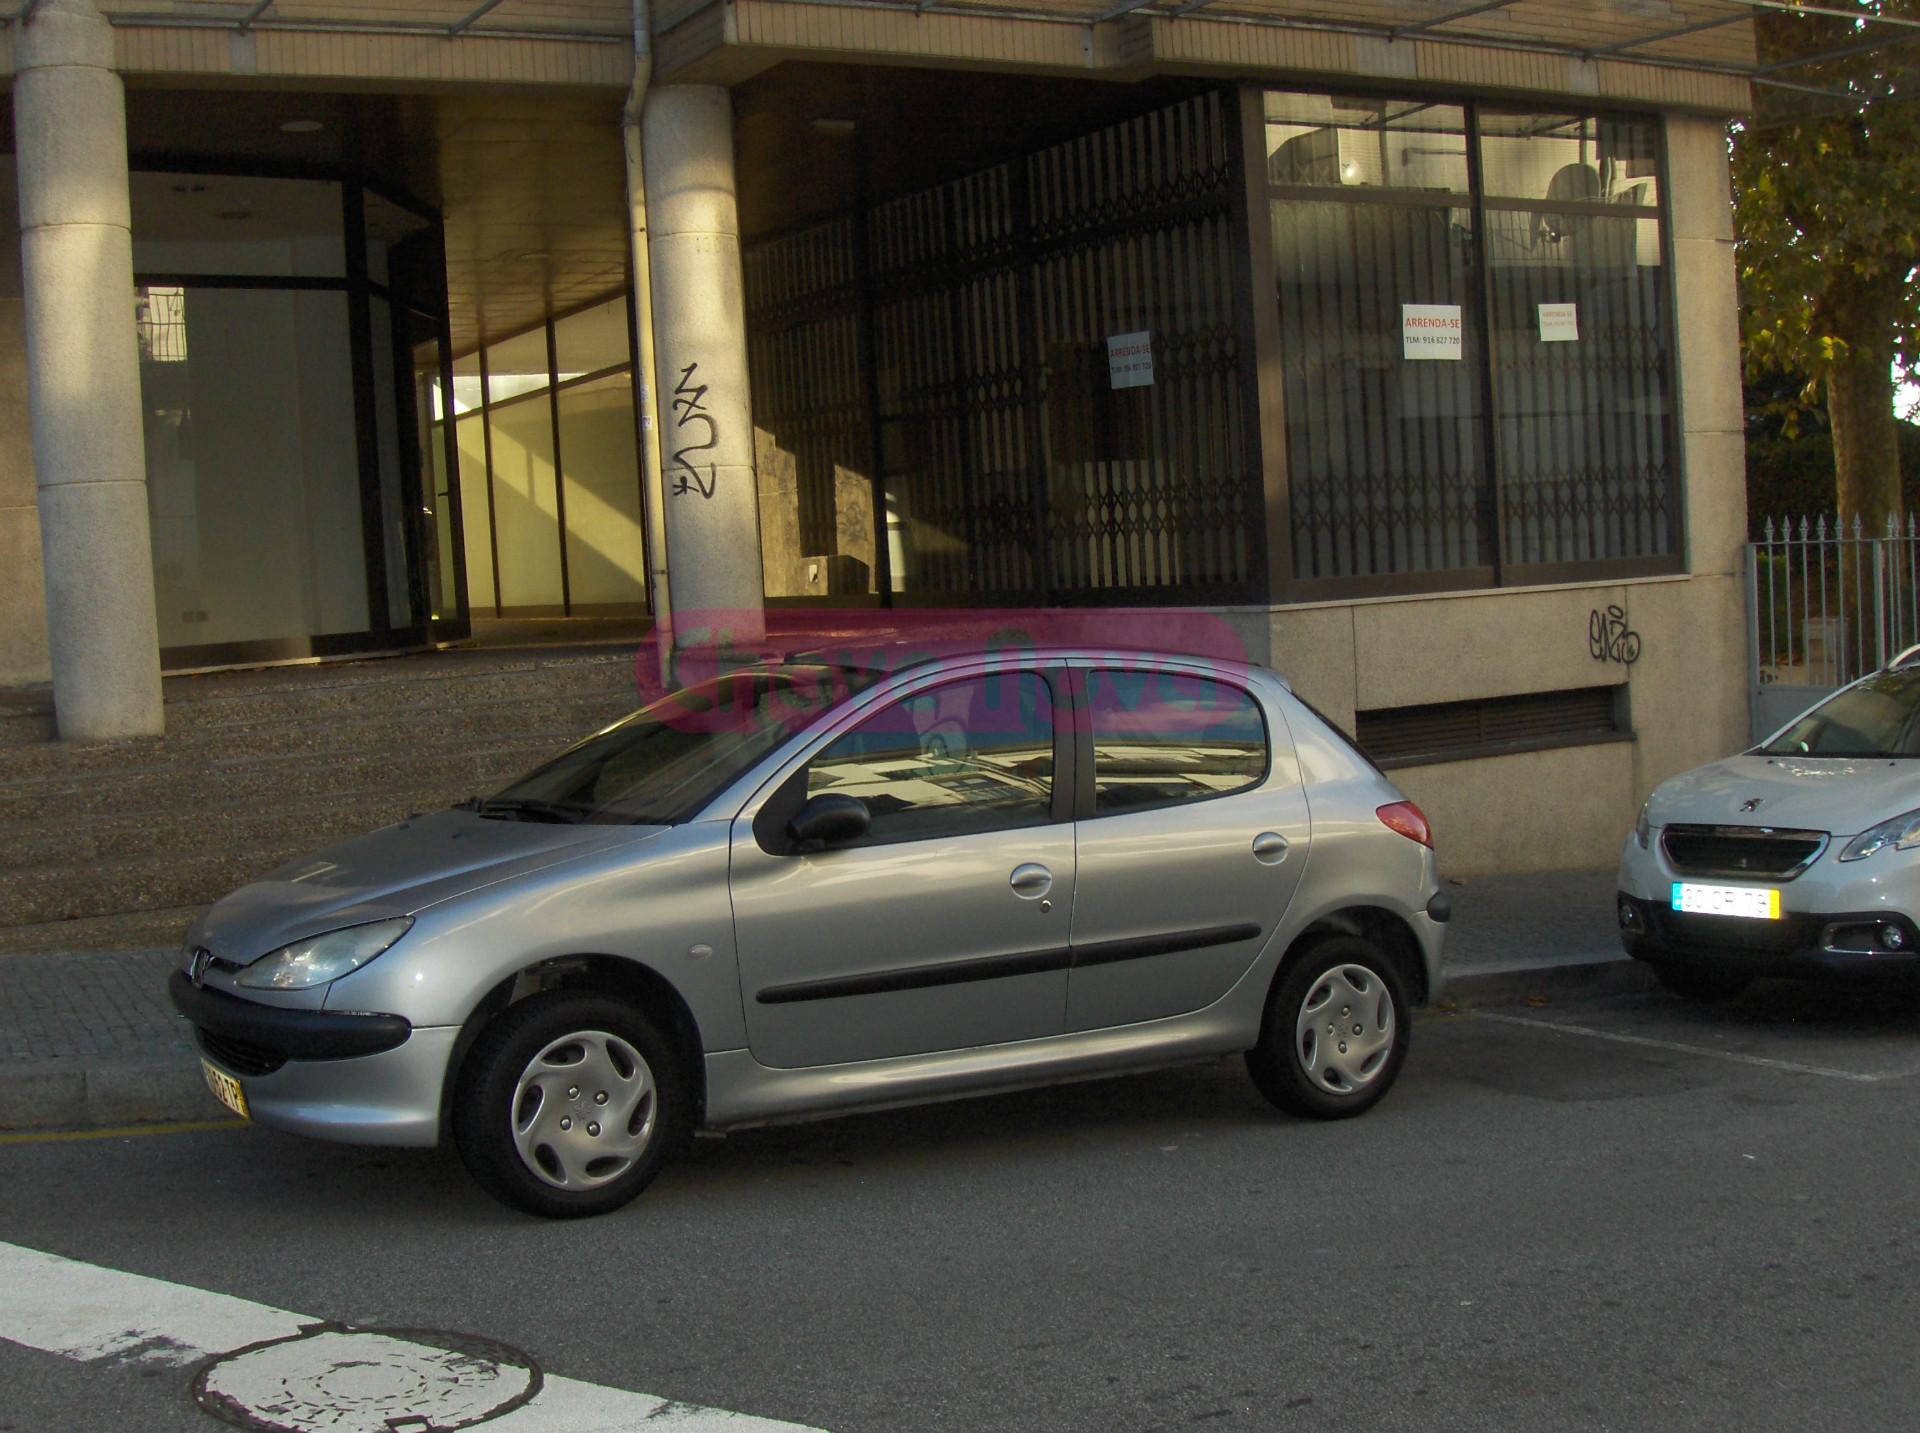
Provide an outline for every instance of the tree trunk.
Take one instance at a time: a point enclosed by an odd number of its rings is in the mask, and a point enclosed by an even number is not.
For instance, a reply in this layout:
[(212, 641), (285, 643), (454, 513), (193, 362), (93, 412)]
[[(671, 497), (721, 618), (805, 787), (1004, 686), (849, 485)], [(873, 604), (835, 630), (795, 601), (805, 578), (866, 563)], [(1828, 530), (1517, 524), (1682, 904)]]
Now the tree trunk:
[(1866, 537), (1884, 536), (1889, 518), (1898, 519), (1902, 508), (1897, 431), (1893, 405), (1891, 322), (1900, 298), (1900, 284), (1881, 281), (1852, 284), (1843, 298), (1830, 293), (1827, 309), (1831, 335), (1846, 342), (1846, 352), (1828, 371), (1826, 385), (1835, 461), (1837, 511), (1849, 528), (1857, 515)]
[[(1826, 388), (1835, 462), (1837, 508), (1844, 534), (1851, 535), (1857, 517), (1861, 535), (1868, 540), (1885, 538), (1901, 516), (1902, 501), (1887, 308), (1880, 307), (1879, 285), (1862, 285), (1828, 310), (1833, 334), (1847, 343), (1845, 355), (1827, 371)], [(1887, 563), (1889, 544), (1871, 543), (1864, 546), (1843, 544), (1840, 572), (1846, 656), (1844, 680), (1869, 672), (1901, 639), (1897, 630), (1882, 630), (1890, 615), (1907, 604), (1897, 597), (1889, 604), (1883, 584), (1901, 581), (1902, 575)]]

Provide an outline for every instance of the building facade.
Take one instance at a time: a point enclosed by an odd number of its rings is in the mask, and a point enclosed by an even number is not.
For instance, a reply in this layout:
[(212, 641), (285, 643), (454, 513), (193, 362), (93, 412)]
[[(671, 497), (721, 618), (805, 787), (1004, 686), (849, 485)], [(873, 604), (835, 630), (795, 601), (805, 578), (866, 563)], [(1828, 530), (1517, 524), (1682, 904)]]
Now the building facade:
[[(633, 617), (663, 585), (680, 613), (799, 607), (1202, 610), (1360, 741), (1433, 816), (1453, 870), (1542, 869), (1606, 862), (1656, 780), (1737, 747), (1745, 733), (1742, 426), (1725, 122), (1747, 106), (1756, 61), (1745, 0), (1300, 3), (731, 0), (380, 0), (202, 4), (39, 0), (0, 39), (15, 95), (4, 169), (20, 246), (0, 267), (0, 620), (0, 681), (53, 680), (64, 735), (152, 730), (160, 670), (427, 645), (501, 617)], [(103, 316), (67, 324), (81, 293)]]

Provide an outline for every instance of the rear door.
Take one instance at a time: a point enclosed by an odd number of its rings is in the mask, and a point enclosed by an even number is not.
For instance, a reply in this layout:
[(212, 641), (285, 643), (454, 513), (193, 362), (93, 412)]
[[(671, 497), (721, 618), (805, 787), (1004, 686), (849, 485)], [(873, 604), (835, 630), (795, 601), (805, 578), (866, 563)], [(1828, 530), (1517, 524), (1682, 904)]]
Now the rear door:
[(1077, 829), (1078, 858), (1067, 1025), (1070, 1030), (1103, 1028), (1185, 1013), (1218, 1000), (1248, 969), (1285, 913), (1306, 865), (1310, 836), (1307, 803), (1284, 719), (1264, 703), (1251, 683), (1222, 672), (1185, 668), (1142, 669), (1103, 664), (1075, 672), (1080, 788)]
[[(826, 746), (783, 783), (756, 823), (752, 806), (734, 825), (731, 881), (739, 962), (752, 1055), (764, 1065), (793, 1068), (981, 1046), (1057, 1034), (1062, 1029), (1075, 879), (1074, 833), (1069, 792), (1054, 779), (1070, 746), (1063, 674), (1005, 669), (931, 680), (888, 703)], [(872, 817), (866, 837), (847, 846), (802, 854), (783, 844), (784, 810), (828, 791), (863, 800)]]

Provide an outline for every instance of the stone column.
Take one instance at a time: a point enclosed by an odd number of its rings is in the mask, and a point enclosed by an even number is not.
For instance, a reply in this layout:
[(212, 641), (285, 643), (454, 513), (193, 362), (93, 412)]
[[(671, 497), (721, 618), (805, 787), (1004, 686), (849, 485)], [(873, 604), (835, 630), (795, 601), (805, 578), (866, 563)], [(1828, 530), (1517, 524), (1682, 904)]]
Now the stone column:
[(724, 87), (664, 86), (648, 92), (642, 134), (652, 273), (657, 392), (662, 421), (660, 440), (665, 474), (667, 539), (677, 647), (758, 644), (766, 634), (750, 404), (730, 98)]
[(91, 0), (32, 0), (17, 35), (13, 102), (18, 160), (28, 388), (45, 579), (47, 624), (58, 730), (65, 740), (90, 740), (161, 733), (163, 717), (133, 301), (127, 149), (123, 85), (115, 70), (113, 33)]

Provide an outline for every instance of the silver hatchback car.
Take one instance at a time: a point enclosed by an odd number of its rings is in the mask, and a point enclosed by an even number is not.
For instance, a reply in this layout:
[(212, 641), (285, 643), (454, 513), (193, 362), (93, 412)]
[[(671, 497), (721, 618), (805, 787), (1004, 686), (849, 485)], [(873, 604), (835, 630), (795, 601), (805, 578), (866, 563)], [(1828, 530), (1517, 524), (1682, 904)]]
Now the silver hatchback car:
[(196, 1028), (209, 1086), (236, 1113), (300, 1134), (372, 1144), (431, 1146), (450, 1136), (478, 1182), (506, 1202), (549, 1217), (604, 1213), (640, 1192), (686, 1133), (962, 1096), (1241, 1051), (1261, 1092), (1286, 1111), (1329, 1119), (1361, 1113), (1392, 1086), (1408, 1048), (1410, 1011), (1434, 990), (1447, 909), (1424, 816), (1273, 672), (1244, 664), (1081, 648), (944, 655), (893, 666), (805, 657), (751, 664), (677, 691), (579, 743), (495, 796), (396, 824), (282, 868), (214, 904), (192, 930), (171, 998)]

